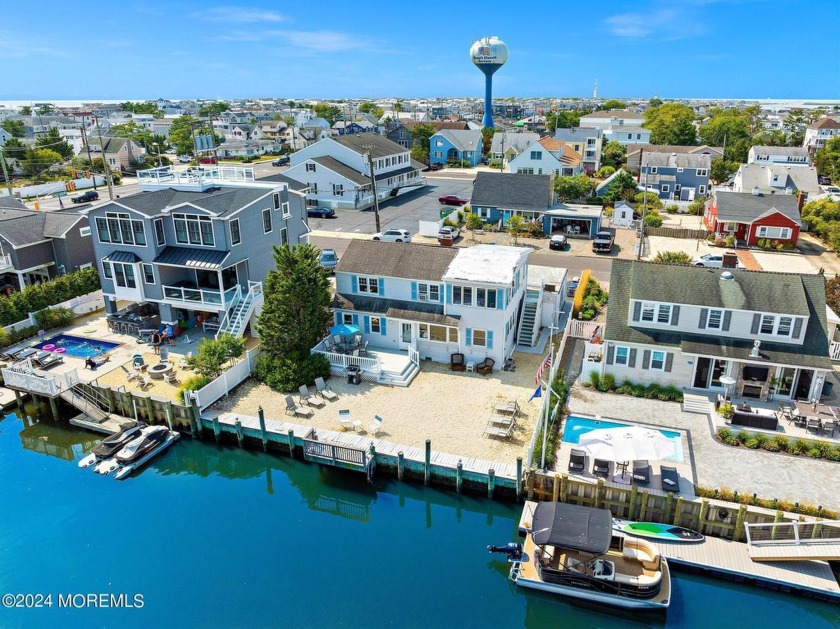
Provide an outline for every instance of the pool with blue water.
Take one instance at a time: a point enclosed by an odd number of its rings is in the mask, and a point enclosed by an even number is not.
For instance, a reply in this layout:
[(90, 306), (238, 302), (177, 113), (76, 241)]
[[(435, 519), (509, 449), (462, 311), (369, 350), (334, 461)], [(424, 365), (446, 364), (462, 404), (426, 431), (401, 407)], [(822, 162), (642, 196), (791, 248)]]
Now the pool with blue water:
[(87, 358), (94, 358), (103, 354), (119, 346), (119, 344), (110, 342), (63, 334), (59, 334), (34, 346), (45, 351), (56, 351), (63, 348), (65, 351), (58, 353), (84, 359)]
[[(580, 440), (581, 435), (590, 431), (598, 429), (620, 428), (629, 426), (632, 424), (623, 423), (610, 420), (582, 417), (570, 415), (565, 422), (563, 432), (563, 441), (572, 444), (578, 444)], [(679, 463), (683, 462), (682, 434), (680, 432), (661, 429), (657, 429), (662, 435), (674, 441), (676, 446), (675, 453), (663, 460)]]

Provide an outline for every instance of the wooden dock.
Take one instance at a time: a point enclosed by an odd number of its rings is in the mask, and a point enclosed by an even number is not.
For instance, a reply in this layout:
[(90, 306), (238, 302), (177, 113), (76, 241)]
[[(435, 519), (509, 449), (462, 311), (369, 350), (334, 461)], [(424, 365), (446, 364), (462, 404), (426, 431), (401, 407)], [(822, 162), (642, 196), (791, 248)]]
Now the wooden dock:
[(749, 549), (752, 560), (758, 562), (778, 561), (782, 562), (797, 561), (802, 559), (828, 561), (840, 561), (840, 544), (836, 540), (799, 545), (789, 544), (771, 544), (751, 545)]

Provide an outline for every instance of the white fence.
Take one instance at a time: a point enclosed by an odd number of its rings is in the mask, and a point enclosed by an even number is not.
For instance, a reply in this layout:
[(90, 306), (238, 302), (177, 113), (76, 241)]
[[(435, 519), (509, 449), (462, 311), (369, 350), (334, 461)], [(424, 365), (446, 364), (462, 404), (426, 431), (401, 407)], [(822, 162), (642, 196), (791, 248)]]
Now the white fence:
[(11, 387), (49, 396), (54, 397), (61, 391), (69, 390), (80, 381), (76, 370), (61, 374), (52, 374), (34, 369), (27, 362), (17, 366), (3, 369), (2, 373), (5, 384)]
[[(50, 306), (44, 310), (54, 309), (62, 307), (71, 309), (77, 316), (95, 311), (104, 307), (103, 296), (102, 290), (98, 290), (82, 296), (76, 297), (61, 303)], [(30, 313), (28, 318), (4, 327), (6, 332), (11, 333), (19, 331), (28, 327), (32, 327), (37, 325), (35, 317), (35, 313)]]
[(197, 391), (184, 391), (184, 400), (186, 405), (191, 405), (191, 397), (202, 411), (230, 392), (230, 390), (246, 380), (255, 370), (257, 358), (261, 349), (257, 347), (246, 351), (244, 360), (238, 362), (204, 387)]
[[(64, 181), (14, 188), (15, 195), (22, 199), (26, 198), (41, 197), (57, 193), (57, 192), (66, 192), (65, 181)], [(80, 190), (93, 187), (95, 176), (96, 185), (105, 185), (105, 181), (103, 177), (95, 174), (92, 178), (80, 178), (69, 180), (75, 183), (76, 190)]]
[(602, 324), (591, 321), (570, 320), (567, 329), (570, 336), (577, 338), (592, 339), (598, 331), (599, 333)]

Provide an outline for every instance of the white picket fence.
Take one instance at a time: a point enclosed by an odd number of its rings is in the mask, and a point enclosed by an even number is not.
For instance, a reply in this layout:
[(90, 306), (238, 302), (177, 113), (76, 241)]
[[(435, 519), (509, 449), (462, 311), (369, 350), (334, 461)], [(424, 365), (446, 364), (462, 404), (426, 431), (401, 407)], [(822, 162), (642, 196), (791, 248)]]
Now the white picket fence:
[(191, 406), (193, 399), (201, 412), (221, 398), (227, 395), (235, 387), (240, 384), (252, 374), (256, 367), (257, 358), (261, 348), (257, 347), (245, 352), (245, 359), (237, 363), (199, 390), (184, 392), (184, 403)]
[[(63, 307), (71, 309), (76, 315), (80, 315), (89, 313), (104, 307), (103, 296), (102, 290), (99, 290), (50, 306), (44, 310), (54, 309)], [(36, 326), (35, 313), (30, 313), (28, 318), (3, 327), (9, 333), (16, 332), (26, 328)]]

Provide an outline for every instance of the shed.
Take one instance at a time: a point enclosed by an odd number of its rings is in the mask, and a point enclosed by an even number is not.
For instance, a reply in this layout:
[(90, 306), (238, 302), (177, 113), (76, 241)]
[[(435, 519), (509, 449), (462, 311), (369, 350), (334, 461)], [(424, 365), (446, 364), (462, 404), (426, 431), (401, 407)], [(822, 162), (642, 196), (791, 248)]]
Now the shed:
[(593, 238), (601, 228), (603, 212), (603, 207), (599, 205), (590, 205), (560, 204), (547, 211), (543, 215), (543, 229), (546, 234), (559, 233), (584, 237)]

